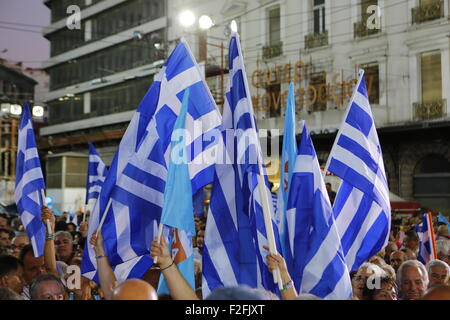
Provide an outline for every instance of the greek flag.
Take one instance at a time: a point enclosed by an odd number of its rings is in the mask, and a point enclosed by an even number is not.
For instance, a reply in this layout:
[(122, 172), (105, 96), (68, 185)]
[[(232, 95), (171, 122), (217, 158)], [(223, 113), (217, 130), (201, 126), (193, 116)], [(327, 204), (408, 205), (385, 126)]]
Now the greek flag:
[(292, 252), (288, 238), (286, 215), (286, 206), (291, 185), (291, 180), (297, 156), (296, 130), (295, 115), (295, 108), (294, 85), (291, 81), (289, 88), (286, 111), (285, 117), (283, 141), (280, 180), (280, 185), (277, 206), (277, 222), (279, 230), (282, 254), (286, 261), (288, 268), (292, 270), (293, 257)]
[(328, 171), (340, 177), (343, 181), (337, 194), (333, 208), (335, 218), (349, 272), (356, 270), (360, 265), (385, 247), (389, 239), (391, 216), (388, 185), (385, 172), (382, 153), (369, 102), (363, 74), (364, 70), (360, 70), (358, 82), (342, 125), (337, 136), (328, 160)]
[(85, 204), (89, 204), (88, 203), (90, 199), (97, 199), (99, 195), (104, 181), (107, 173), (107, 169), (105, 165), (97, 151), (91, 142), (89, 142), (89, 153), (88, 170), (86, 188), (86, 197)]
[[(266, 266), (266, 257), (268, 253), (261, 247), (267, 243), (262, 207), (259, 197), (257, 176), (258, 172), (257, 160), (260, 149), (257, 133), (257, 129), (253, 125), (256, 121), (252, 106), (238, 35), (234, 32), (231, 37), (229, 48), (229, 81), (224, 103), (222, 133), (226, 148), (222, 152), (222, 162), (216, 166), (205, 235), (205, 240), (202, 261), (203, 278), (202, 289), (203, 297), (207, 297), (214, 288), (225, 286), (232, 286), (243, 284), (253, 287), (265, 288), (274, 292), (278, 290), (273, 282), (273, 277)], [(270, 195), (267, 178), (266, 185), (267, 194)], [(271, 200), (268, 206), (272, 206)]]
[(310, 293), (325, 299), (347, 299), (353, 294), (348, 269), (345, 263), (339, 236), (335, 223), (330, 202), (314, 147), (306, 125), (304, 124), (297, 156), (290, 183), (291, 187), (287, 204), (287, 224), (290, 253), (293, 257), (293, 262), (289, 271), (298, 292), (303, 293)]
[(417, 232), (418, 236), (420, 240), (420, 245), (417, 259), (425, 265), (429, 261), (437, 259), (436, 249), (433, 229), (432, 226), (432, 217), (431, 213), (423, 214), (423, 222), (416, 227), (414, 231)]
[[(164, 192), (167, 179), (167, 171), (171, 150), (170, 145), (173, 128), (181, 108), (181, 103), (184, 92), (188, 87), (192, 97), (189, 102), (186, 118), (186, 131), (191, 135), (187, 138), (189, 167), (189, 176), (193, 193), (212, 181), (215, 160), (213, 156), (218, 141), (215, 136), (220, 136), (220, 131), (216, 133), (222, 121), (210, 92), (202, 78), (199, 68), (186, 43), (182, 41), (176, 46), (141, 103), (123, 137), (112, 163), (93, 211), (95, 220), (89, 227), (90, 234), (96, 229), (110, 199), (112, 204), (106, 214), (102, 229), (106, 252), (113, 268), (120, 268), (119, 277), (115, 271), (118, 282), (130, 277), (140, 278), (153, 263), (148, 252), (151, 242), (156, 236), (164, 201)], [(94, 278), (96, 270), (94, 250), (88, 246), (84, 253), (90, 257), (82, 270), (87, 277)]]
[(41, 190), (46, 189), (45, 185), (38, 153), (36, 145), (31, 116), (27, 103), (24, 106), (18, 134), (18, 147), (16, 165), (16, 180), (14, 196), (21, 220), (32, 245), (35, 257), (39, 257), (44, 255), (45, 232), (45, 226), (42, 222), (41, 218), (42, 198)]

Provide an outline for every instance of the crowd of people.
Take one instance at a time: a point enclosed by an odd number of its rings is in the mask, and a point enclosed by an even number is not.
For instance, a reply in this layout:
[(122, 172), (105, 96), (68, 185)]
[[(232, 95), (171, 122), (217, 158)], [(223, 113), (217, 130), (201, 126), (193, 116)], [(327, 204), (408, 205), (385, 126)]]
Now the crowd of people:
[[(36, 258), (32, 246), (18, 216), (0, 215), (0, 300), (135, 300), (177, 299), (182, 300), (211, 299), (254, 299), (280, 299), (276, 294), (258, 289), (253, 289), (243, 286), (217, 289), (207, 297), (202, 297), (202, 255), (206, 224), (206, 218), (195, 217), (196, 236), (193, 238), (195, 275), (195, 290), (186, 282), (172, 259), (169, 248), (163, 239), (152, 242), (150, 253), (158, 262), (151, 267), (141, 279), (131, 279), (118, 283), (103, 246), (103, 238), (101, 232), (96, 233), (88, 240), (88, 222), (82, 222), (78, 225), (68, 222), (66, 215), (56, 217), (48, 207), (42, 209), (42, 221), (50, 220), (51, 232), (46, 234), (44, 256)], [(352, 300), (396, 300), (439, 299), (450, 300), (450, 239), (448, 226), (444, 223), (435, 222), (437, 259), (429, 261), (425, 266), (418, 259), (420, 243), (418, 234), (414, 230), (421, 221), (420, 215), (399, 219), (393, 215), (390, 239), (386, 247), (363, 264), (357, 270), (350, 273), (353, 292)], [(267, 254), (267, 262), (270, 271), (279, 268), (284, 288), (280, 291), (281, 299), (289, 300), (293, 299), (308, 300), (320, 298), (311, 295), (297, 292), (282, 256), (278, 254)], [(78, 285), (69, 285), (74, 266), (81, 267), (83, 251), (87, 242), (93, 246), (97, 261), (98, 283), (81, 276)], [(157, 296), (156, 289), (161, 273), (171, 294)]]

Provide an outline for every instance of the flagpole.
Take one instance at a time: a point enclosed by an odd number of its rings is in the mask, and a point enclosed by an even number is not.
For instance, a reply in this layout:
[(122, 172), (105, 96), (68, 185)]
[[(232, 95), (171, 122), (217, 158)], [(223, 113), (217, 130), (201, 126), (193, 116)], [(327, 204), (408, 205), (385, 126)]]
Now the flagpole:
[(88, 203), (85, 203), (84, 208), (83, 216), (82, 221), (84, 223), (86, 219), (86, 216)]
[[(107, 213), (108, 212), (112, 202), (112, 198), (109, 198), (107, 205), (105, 209), (101, 220), (97, 229), (96, 236), (98, 236), (98, 233), (101, 229), (104, 223)], [(99, 201), (99, 199), (96, 200)]]
[[(41, 193), (43, 206), (46, 206), (46, 198), (44, 189), (41, 189)], [(46, 219), (46, 223), (48, 234), (51, 234), (52, 232), (51, 228), (50, 221), (49, 219)]]
[[(330, 149), (333, 150), (336, 146), (338, 141), (341, 134), (342, 129), (343, 125), (347, 118), (351, 105), (355, 98), (357, 92), (357, 88), (358, 88), (360, 84), (364, 74), (364, 70), (360, 68), (358, 76), (358, 80), (353, 92), (352, 97), (349, 102), (344, 116), (342, 122), (341, 126), (338, 132), (336, 137), (332, 148)], [(329, 167), (331, 159), (329, 156), (323, 171), (323, 176), (325, 177)]]
[(428, 220), (429, 228), (431, 243), (431, 249), (432, 259), (429, 260), (436, 260), (437, 258), (436, 245), (435, 241), (435, 237), (432, 219), (432, 213), (430, 212), (428, 212), (427, 216)]
[[(265, 182), (263, 177), (262, 162), (262, 156), (261, 149), (258, 138), (256, 134), (256, 126), (254, 116), (254, 112), (252, 100), (250, 97), (248, 101), (250, 108), (251, 115), (250, 116), (253, 129), (254, 127), (255, 139), (255, 143), (258, 149), (257, 151), (258, 153), (258, 168), (259, 172), (258, 177), (258, 187), (261, 200), (263, 207), (264, 219), (267, 238), (268, 240), (269, 250), (271, 254), (276, 254), (277, 252), (271, 217), (272, 217), (269, 205), (269, 202), (266, 188), (265, 187)], [(283, 285), (279, 268), (275, 268), (273, 272), (274, 282), (277, 283), (280, 290), (283, 288)], [(242, 69), (244, 83), (246, 92), (250, 94), (247, 78), (246, 71), (244, 67)], [(235, 33), (237, 41), (236, 41), (238, 48), (238, 52), (242, 53), (239, 36), (237, 33)], [(241, 61), (243, 67), (244, 65), (244, 61)], [(243, 60), (242, 55), (238, 56)]]
[[(160, 240), (163, 232), (163, 225), (164, 224), (160, 223), (158, 229), (157, 243), (160, 244)], [(154, 263), (156, 264), (158, 263), (158, 259), (157, 255), (154, 259)]]

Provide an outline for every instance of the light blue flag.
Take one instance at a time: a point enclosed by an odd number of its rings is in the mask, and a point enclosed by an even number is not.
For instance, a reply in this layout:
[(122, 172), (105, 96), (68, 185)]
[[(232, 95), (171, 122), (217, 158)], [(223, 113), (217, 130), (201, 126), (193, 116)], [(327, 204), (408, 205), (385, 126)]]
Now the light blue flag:
[[(194, 262), (192, 252), (192, 238), (195, 234), (195, 229), (193, 211), (193, 198), (191, 182), (189, 177), (187, 152), (186, 147), (186, 134), (185, 125), (190, 91), (188, 87), (184, 93), (182, 105), (179, 115), (175, 123), (171, 141), (172, 148), (169, 163), (168, 174), (164, 194), (164, 204), (160, 223), (176, 229), (171, 231), (168, 243), (170, 244), (173, 259), (179, 270), (185, 279), (195, 291)], [(161, 276), (158, 287), (158, 294), (168, 294), (169, 291), (162, 275)]]
[(438, 222), (441, 222), (446, 224), (450, 231), (450, 224), (448, 220), (443, 216), (441, 212), (439, 212), (438, 217)]
[(286, 110), (285, 119), (283, 140), (280, 182), (277, 207), (277, 221), (279, 230), (282, 253), (290, 270), (292, 270), (292, 259), (293, 253), (288, 240), (287, 231), (286, 210), (286, 206), (291, 185), (291, 180), (296, 159), (297, 153), (296, 134), (295, 111), (295, 106), (294, 85), (291, 81), (289, 88)]

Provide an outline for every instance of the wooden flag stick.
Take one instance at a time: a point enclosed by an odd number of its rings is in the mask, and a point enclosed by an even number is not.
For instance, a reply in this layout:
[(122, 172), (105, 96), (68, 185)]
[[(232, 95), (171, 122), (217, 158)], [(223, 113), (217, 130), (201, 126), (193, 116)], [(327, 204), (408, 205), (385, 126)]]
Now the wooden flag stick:
[[(41, 193), (43, 206), (46, 206), (47, 204), (46, 202), (46, 198), (44, 189), (41, 189)], [(52, 232), (50, 222), (51, 221), (47, 219), (46, 221), (47, 229), (48, 234), (51, 234)]]
[(431, 247), (431, 252), (432, 258), (429, 260), (437, 260), (436, 243), (434, 231), (432, 217), (432, 213), (428, 211), (427, 216), (428, 222), (430, 235)]
[[(98, 238), (98, 233), (101, 229), (104, 223), (107, 213), (108, 212), (112, 202), (112, 198), (109, 198), (109, 200), (105, 209), (101, 220), (97, 229), (96, 235)], [(98, 199), (97, 200), (98, 202)]]
[(84, 205), (84, 210), (83, 215), (82, 222), (85, 222), (86, 218), (87, 208), (87, 204)]

